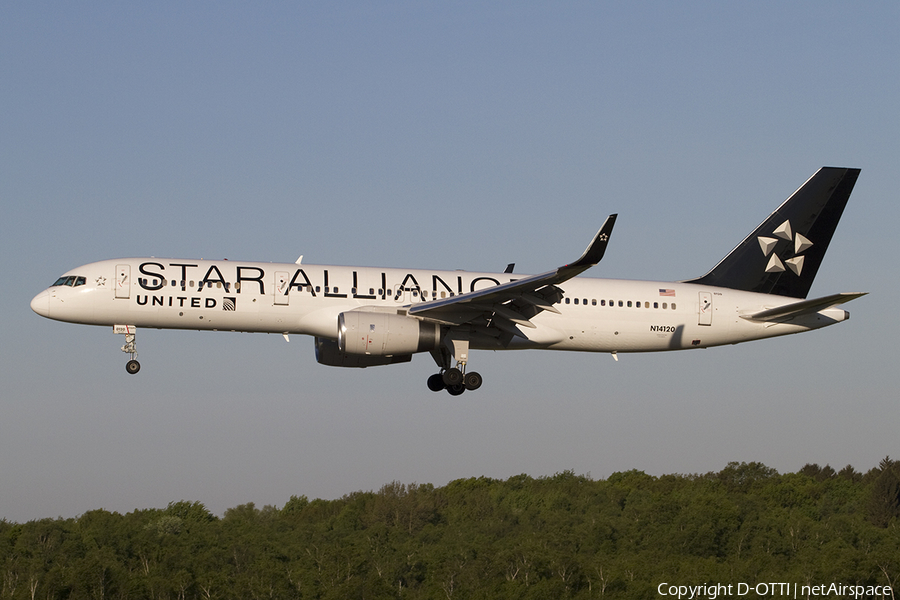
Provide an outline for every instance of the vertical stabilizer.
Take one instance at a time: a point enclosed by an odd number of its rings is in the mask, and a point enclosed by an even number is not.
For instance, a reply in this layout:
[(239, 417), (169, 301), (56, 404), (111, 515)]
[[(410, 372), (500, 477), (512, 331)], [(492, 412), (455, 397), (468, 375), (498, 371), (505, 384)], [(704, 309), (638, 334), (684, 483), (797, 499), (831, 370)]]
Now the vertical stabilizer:
[(720, 287), (799, 298), (806, 298), (861, 169), (823, 167), (808, 180), (758, 227), (708, 273), (702, 277), (688, 282)]

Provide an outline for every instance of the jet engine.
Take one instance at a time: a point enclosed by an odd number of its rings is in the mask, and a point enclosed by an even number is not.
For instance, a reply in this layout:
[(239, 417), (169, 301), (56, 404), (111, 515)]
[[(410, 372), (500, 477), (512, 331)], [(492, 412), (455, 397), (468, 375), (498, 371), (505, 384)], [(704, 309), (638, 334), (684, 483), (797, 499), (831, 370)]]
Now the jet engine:
[(343, 353), (372, 356), (390, 356), (429, 351), (438, 348), (440, 341), (440, 326), (395, 313), (364, 309), (348, 311), (340, 314), (338, 318), (338, 349)]
[(315, 349), (316, 359), (318, 363), (329, 366), (365, 368), (371, 366), (378, 366), (412, 361), (412, 355), (376, 356), (368, 355), (350, 354), (340, 351), (337, 341), (327, 338), (315, 337)]

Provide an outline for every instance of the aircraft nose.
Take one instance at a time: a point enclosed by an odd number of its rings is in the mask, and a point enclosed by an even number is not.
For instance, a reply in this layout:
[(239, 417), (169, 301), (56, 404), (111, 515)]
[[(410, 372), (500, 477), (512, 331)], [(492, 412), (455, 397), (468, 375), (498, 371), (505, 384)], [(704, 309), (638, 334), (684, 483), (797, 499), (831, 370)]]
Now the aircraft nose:
[(45, 317), (49, 317), (49, 305), (50, 293), (48, 290), (44, 290), (34, 297), (30, 305), (33, 311), (38, 314)]

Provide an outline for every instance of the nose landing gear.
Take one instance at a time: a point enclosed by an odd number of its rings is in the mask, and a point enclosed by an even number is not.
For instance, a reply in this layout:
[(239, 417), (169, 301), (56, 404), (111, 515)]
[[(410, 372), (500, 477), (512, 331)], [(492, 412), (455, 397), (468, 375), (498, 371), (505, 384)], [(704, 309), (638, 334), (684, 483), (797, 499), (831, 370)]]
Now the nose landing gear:
[(140, 363), (136, 360), (137, 356), (135, 337), (136, 339), (136, 327), (129, 325), (114, 325), (114, 334), (125, 334), (125, 343), (120, 350), (130, 355), (130, 359), (125, 366), (126, 371), (130, 374), (136, 374), (141, 368)]

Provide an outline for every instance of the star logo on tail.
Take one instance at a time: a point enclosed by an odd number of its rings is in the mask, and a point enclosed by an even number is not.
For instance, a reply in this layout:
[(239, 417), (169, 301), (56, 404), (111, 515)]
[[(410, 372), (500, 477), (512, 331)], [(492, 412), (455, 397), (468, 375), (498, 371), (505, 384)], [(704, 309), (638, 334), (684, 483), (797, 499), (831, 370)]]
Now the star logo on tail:
[[(771, 233), (776, 237), (758, 236), (759, 243), (764, 256), (770, 257), (765, 270), (768, 273), (784, 272), (788, 269), (798, 276), (802, 273), (804, 257), (801, 253), (813, 245), (811, 241), (800, 233), (793, 234), (790, 222), (786, 220)], [(793, 241), (794, 251), (794, 256), (783, 261), (773, 251), (780, 240)]]

